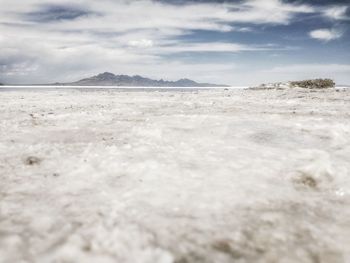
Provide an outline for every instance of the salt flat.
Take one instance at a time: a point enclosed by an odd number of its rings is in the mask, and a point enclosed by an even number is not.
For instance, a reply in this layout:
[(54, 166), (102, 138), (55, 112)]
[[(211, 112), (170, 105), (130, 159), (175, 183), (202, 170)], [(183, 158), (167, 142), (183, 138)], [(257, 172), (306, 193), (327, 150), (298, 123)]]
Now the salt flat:
[(0, 262), (128, 262), (132, 263), (251, 262), (350, 262), (350, 89), (312, 91), (299, 89), (281, 90), (205, 90), (153, 92), (145, 91), (91, 90), (66, 89), (62, 90), (29, 90), (0, 91)]

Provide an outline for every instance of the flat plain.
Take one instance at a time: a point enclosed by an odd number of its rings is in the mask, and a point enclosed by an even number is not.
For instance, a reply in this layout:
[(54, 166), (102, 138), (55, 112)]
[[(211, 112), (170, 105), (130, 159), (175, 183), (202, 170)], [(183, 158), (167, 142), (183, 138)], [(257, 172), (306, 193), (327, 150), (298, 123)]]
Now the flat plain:
[(102, 89), (98, 90), (78, 89), (21, 89), (0, 91), (0, 262), (125, 262), (160, 263), (221, 262), (350, 262), (350, 89), (305, 90), (296, 88), (280, 90), (217, 89), (180, 91), (172, 90), (159, 91)]

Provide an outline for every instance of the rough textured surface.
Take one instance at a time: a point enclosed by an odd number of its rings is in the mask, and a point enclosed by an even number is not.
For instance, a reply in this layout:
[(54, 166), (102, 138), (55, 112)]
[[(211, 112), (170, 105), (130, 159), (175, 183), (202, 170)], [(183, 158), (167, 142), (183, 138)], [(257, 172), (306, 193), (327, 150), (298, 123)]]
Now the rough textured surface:
[(233, 90), (177, 92), (126, 92), (103, 90), (1, 91), (0, 97), (0, 262), (147, 262), (151, 263), (230, 262), (350, 262), (350, 89), (313, 91), (293, 89), (289, 90)]

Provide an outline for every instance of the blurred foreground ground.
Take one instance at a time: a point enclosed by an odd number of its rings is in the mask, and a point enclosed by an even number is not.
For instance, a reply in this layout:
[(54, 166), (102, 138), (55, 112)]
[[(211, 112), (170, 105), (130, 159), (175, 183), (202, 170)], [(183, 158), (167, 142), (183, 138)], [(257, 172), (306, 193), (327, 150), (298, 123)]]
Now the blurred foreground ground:
[(350, 89), (311, 91), (298, 89), (284, 90), (241, 90), (176, 92), (172, 91), (163, 92), (95, 90), (68, 90), (6, 91), (0, 92), (0, 262), (125, 262), (129, 263), (254, 262), (350, 262)]

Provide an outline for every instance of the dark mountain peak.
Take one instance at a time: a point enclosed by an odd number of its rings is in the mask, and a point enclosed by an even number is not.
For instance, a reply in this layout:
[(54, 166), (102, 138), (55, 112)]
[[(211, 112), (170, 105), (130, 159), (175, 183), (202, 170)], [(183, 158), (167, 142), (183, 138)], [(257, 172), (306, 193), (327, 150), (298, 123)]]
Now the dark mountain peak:
[(210, 84), (204, 84), (198, 83), (192, 80), (186, 78), (182, 78), (184, 79), (181, 79), (175, 82), (176, 86), (183, 87), (195, 87), (206, 86), (210, 86)]
[(66, 83), (62, 85), (88, 86), (123, 86), (146, 87), (223, 87), (226, 85), (219, 85), (203, 83), (198, 83), (192, 80), (184, 78), (177, 81), (166, 81), (162, 79), (160, 80), (155, 80), (143, 77), (139, 75), (130, 76), (128, 75), (116, 75), (112, 73), (108, 72), (103, 73), (99, 74), (90, 78), (86, 78), (72, 83)]
[(183, 78), (177, 81), (175, 82), (182, 83), (197, 83), (195, 81), (185, 78)]
[(116, 77), (117, 76), (112, 73), (108, 72), (104, 72), (104, 73), (99, 74), (95, 77), (98, 79), (104, 80), (105, 79), (112, 79)]

